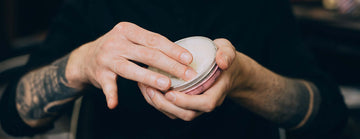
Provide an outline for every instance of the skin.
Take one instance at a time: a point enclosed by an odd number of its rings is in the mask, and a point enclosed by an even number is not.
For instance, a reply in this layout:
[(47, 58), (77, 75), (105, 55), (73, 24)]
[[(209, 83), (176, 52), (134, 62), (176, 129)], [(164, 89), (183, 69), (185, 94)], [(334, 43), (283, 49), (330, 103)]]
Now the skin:
[(67, 81), (65, 77), (64, 71), (66, 64), (67, 59), (68, 61), (68, 55), (56, 61), (50, 65), (30, 72), (23, 77), (17, 85), (16, 104), (17, 109), (21, 118), (29, 125), (36, 127), (45, 125), (54, 119), (60, 113), (61, 107), (65, 107), (70, 102), (76, 99), (80, 95), (78, 92), (81, 90), (69, 87)]
[(210, 112), (223, 103), (225, 97), (229, 97), (240, 105), (260, 115), (269, 120), (289, 129), (297, 129), (305, 125), (314, 118), (318, 110), (320, 99), (319, 93), (316, 87), (313, 83), (304, 80), (287, 78), (272, 72), (259, 64), (255, 61), (242, 53), (236, 51), (232, 44), (227, 39), (218, 39), (214, 41), (218, 48), (216, 59), (217, 64), (223, 71), (212, 87), (200, 95), (190, 95), (174, 91), (169, 91), (164, 94), (153, 88), (141, 83), (138, 84), (140, 89), (148, 103), (164, 113), (169, 117), (173, 119), (178, 118), (182, 119), (186, 121), (190, 121), (202, 114)]
[(168, 90), (170, 86), (170, 79), (166, 76), (151, 71), (137, 65), (133, 61), (138, 62), (158, 68), (168, 72), (184, 80), (188, 80), (196, 76), (196, 72), (187, 65), (192, 62), (192, 55), (185, 49), (168, 40), (167, 38), (156, 33), (151, 32), (129, 22), (121, 22), (106, 34), (96, 40), (83, 45), (73, 51), (62, 59), (52, 64), (30, 72), (21, 78), (18, 84), (16, 95), (17, 109), (20, 115), (25, 122), (33, 127), (43, 126), (53, 120), (59, 113), (50, 113), (47, 109), (60, 109), (80, 95), (81, 91), (89, 84), (102, 89), (107, 101), (108, 106), (111, 110), (118, 105), (116, 78), (120, 76), (127, 79), (137, 81), (148, 85), (160, 90)]
[(190, 121), (202, 114), (212, 111), (224, 101), (225, 97), (229, 97), (242, 106), (268, 119), (285, 127), (297, 129), (307, 124), (316, 114), (320, 100), (319, 94), (315, 85), (308, 81), (287, 78), (272, 72), (260, 65), (250, 58), (236, 50), (227, 39), (218, 39), (214, 41), (218, 48), (216, 59), (217, 64), (223, 71), (212, 87), (200, 95), (188, 95), (180, 92), (172, 91), (160, 93), (170, 88), (170, 79), (163, 75), (151, 71), (137, 65), (133, 61), (139, 62), (168, 72), (184, 80), (191, 80), (197, 74), (188, 65), (193, 60), (190, 53), (161, 35), (148, 31), (134, 24), (126, 22), (121, 22), (110, 31), (96, 40), (83, 45), (76, 49), (68, 55), (52, 64), (30, 72), (23, 77), (18, 84), (16, 100), (19, 114), (26, 123), (33, 127), (43, 126), (52, 121), (59, 114), (61, 109), (81, 95), (81, 91), (89, 84), (102, 89), (107, 101), (107, 105), (111, 110), (118, 105), (116, 78), (120, 76), (127, 79), (137, 81), (142, 94), (148, 103), (172, 119), (179, 118), (186, 121)]

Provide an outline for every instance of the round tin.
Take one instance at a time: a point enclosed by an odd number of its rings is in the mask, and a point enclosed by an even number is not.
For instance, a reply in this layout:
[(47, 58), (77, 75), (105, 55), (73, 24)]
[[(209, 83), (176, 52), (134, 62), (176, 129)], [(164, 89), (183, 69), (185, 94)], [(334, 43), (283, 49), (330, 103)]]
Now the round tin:
[(193, 95), (200, 94), (210, 88), (220, 74), (221, 70), (217, 65), (215, 60), (217, 48), (211, 39), (205, 37), (199, 36), (192, 36), (194, 37), (189, 37), (176, 41), (175, 43), (182, 47), (186, 49), (191, 53), (193, 57), (193, 61), (189, 66), (193, 68), (197, 73), (196, 77), (188, 81), (184, 81), (176, 77), (152, 67), (149, 67), (150, 70), (163, 74), (167, 76), (171, 79), (171, 90), (173, 90)]

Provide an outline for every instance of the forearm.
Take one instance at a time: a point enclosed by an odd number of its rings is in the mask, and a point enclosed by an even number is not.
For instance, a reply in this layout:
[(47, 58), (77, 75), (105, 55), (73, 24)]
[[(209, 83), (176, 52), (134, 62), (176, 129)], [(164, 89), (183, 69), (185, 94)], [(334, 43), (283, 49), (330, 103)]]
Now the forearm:
[(68, 59), (68, 55), (56, 61), (52, 64), (30, 72), (21, 78), (17, 86), (16, 93), (16, 107), (20, 116), (24, 121), (24, 122), (33, 127), (43, 126), (51, 122), (54, 118), (60, 114), (59, 111), (68, 104), (77, 98), (80, 94), (80, 88), (76, 89), (69, 87), (68, 81), (65, 76), (65, 71)]
[(292, 129), (296, 129), (302, 127), (312, 120), (316, 114), (318, 110), (320, 102), (320, 96), (317, 87), (312, 83), (304, 80), (294, 79), (284, 77), (272, 72), (253, 61), (247, 64), (248, 67), (252, 67), (248, 73), (251, 74), (251, 81), (247, 81), (247, 88), (238, 88), (234, 90), (230, 93), (231, 98), (232, 98), (243, 106), (267, 119), (276, 123), (284, 127)]

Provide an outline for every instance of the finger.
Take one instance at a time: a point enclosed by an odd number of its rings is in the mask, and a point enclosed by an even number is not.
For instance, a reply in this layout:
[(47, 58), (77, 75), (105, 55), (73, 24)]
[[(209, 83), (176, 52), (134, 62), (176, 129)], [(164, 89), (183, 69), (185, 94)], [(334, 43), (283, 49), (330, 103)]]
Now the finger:
[(137, 44), (140, 44), (144, 46), (149, 47), (155, 48), (166, 54), (170, 57), (182, 63), (187, 65), (191, 63), (192, 61), (192, 56), (190, 52), (176, 44), (172, 42), (165, 37), (159, 34), (151, 32), (136, 25), (132, 23), (126, 22), (121, 22), (115, 26), (115, 30), (116, 29), (121, 32), (127, 39)]
[(131, 46), (132, 50), (125, 50), (124, 56), (129, 59), (132, 60), (154, 67), (155, 67), (182, 79), (186, 81), (190, 80), (195, 77), (197, 73), (189, 66), (184, 65), (180, 63), (169, 57), (163, 53), (155, 49), (150, 48), (141, 46), (127, 42), (123, 42), (125, 46), (126, 45)]
[(215, 39), (214, 42), (218, 48), (218, 50), (216, 54), (216, 60), (217, 64), (220, 68), (224, 70), (228, 68), (232, 63), (235, 57), (236, 53), (236, 51), (234, 47), (231, 43), (231, 42), (226, 39)]
[(103, 74), (103, 77), (100, 82), (102, 90), (103, 90), (104, 94), (106, 97), (107, 102), (107, 106), (111, 109), (114, 109), (118, 104), (118, 99), (116, 79), (116, 74), (109, 71), (109, 72)]
[[(111, 70), (120, 76), (127, 79), (143, 83), (147, 85), (151, 86), (160, 90), (168, 90), (170, 87), (171, 83), (170, 79), (166, 76), (159, 73), (154, 72), (144, 68), (136, 64), (125, 59), (122, 58), (115, 61), (111, 61), (112, 63), (109, 62), (105, 65), (108, 65)], [(114, 66), (109, 66), (112, 65)]]
[(150, 98), (148, 94), (146, 94), (146, 89), (147, 87), (143, 84), (138, 82), (138, 86), (143, 96), (147, 102), (148, 103), (152, 106), (154, 107), (154, 105)]
[(158, 110), (166, 112), (172, 114), (181, 119), (186, 121), (190, 121), (200, 115), (200, 114), (194, 111), (190, 110), (183, 109), (175, 105), (167, 100), (163, 95), (163, 94), (156, 90), (150, 87), (146, 89), (147, 92), (155, 106)]
[[(149, 87), (141, 83), (138, 83), (138, 85), (143, 96), (147, 102), (148, 103), (152, 106), (155, 107), (152, 101), (149, 96), (146, 92), (146, 88)], [(173, 115), (169, 113), (162, 111), (161, 112), (163, 113), (167, 116), (172, 119), (176, 119), (177, 118)]]
[(210, 112), (216, 107), (215, 98), (212, 98), (212, 96), (204, 94), (200, 95), (190, 95), (183, 93), (175, 91), (171, 91), (165, 94), (165, 98), (172, 102), (176, 105), (184, 109), (194, 110), (206, 112)]
[(169, 113), (162, 111), (160, 111), (168, 117), (172, 119), (177, 119), (177, 117)]
[(177, 106), (186, 109), (201, 111), (206, 112), (210, 112), (212, 111), (218, 106), (222, 103), (225, 97), (224, 88), (225, 82), (221, 81), (221, 76), (220, 76), (218, 81), (210, 88), (207, 91), (200, 95), (190, 95), (183, 93), (175, 91), (171, 91), (166, 93), (165, 96), (167, 100), (168, 100)]

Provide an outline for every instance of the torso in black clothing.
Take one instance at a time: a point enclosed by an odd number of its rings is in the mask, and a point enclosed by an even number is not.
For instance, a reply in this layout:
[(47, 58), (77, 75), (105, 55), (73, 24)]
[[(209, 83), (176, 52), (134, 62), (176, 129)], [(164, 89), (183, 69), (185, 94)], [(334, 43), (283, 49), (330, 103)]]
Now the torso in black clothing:
[[(91, 1), (87, 8), (90, 17), (85, 19), (90, 25), (95, 38), (100, 36), (108, 31), (117, 23), (123, 21), (131, 22), (151, 31), (159, 33), (167, 37), (173, 41), (186, 37), (193, 36), (205, 36), (212, 39), (219, 38), (226, 38), (230, 40), (238, 50), (248, 55), (261, 63), (265, 62), (261, 55), (264, 50), (263, 40), (265, 32), (269, 29), (262, 25), (264, 20), (260, 15), (264, 12), (260, 6), (267, 6), (262, 3), (266, 1), (246, 1), (242, 2), (234, 1), (208, 1), (202, 0), (196, 1), (184, 0), (180, 1), (170, 0), (163, 1), (159, 0), (148, 1), (142, 0), (122, 1), (111, 0), (107, 1)], [(95, 93), (94, 117), (90, 122), (93, 131), (88, 134), (94, 134), (94, 138), (117, 138), (121, 137), (126, 138), (278, 138), (278, 128), (273, 124), (254, 114), (232, 102), (230, 99), (226, 99), (223, 105), (213, 112), (205, 114), (190, 122), (186, 122), (181, 120), (172, 120), (167, 117), (147, 104), (140, 92), (135, 82), (120, 78), (118, 79), (119, 97), (119, 106), (114, 110), (108, 110), (106, 107), (105, 99), (101, 92)]]
[[(33, 128), (24, 123), (17, 112), (15, 100), (17, 82), (27, 71), (49, 64), (82, 45), (98, 38), (113, 28), (118, 22), (125, 21), (132, 22), (148, 30), (159, 33), (174, 41), (191, 36), (205, 36), (212, 39), (219, 38), (226, 38), (231, 41), (238, 51), (247, 55), (269, 70), (286, 77), (303, 79), (313, 82), (319, 90), (321, 98), (321, 103), (316, 118), (307, 125), (293, 132), (305, 137), (322, 138), (335, 138), (347, 121), (347, 110), (342, 97), (336, 84), (327, 76), (320, 71), (311, 55), (301, 43), (295, 25), (296, 25), (288, 0), (224, 0), (220, 1), (210, 0), (78, 0), (66, 0), (63, 7), (55, 19), (46, 39), (42, 46), (32, 54), (26, 66), (17, 69), (16, 74), (2, 96), (0, 103), (0, 113), (0, 117), (2, 129), (8, 133), (17, 136), (29, 136), (43, 133), (52, 126)], [(91, 138), (185, 138), (279, 138), (277, 126), (226, 98), (223, 104), (212, 112), (204, 114), (189, 123), (181, 120), (171, 120), (145, 102), (135, 82), (118, 77), (119, 105), (115, 110), (108, 110), (102, 91), (95, 89), (85, 90), (83, 102), (79, 120), (78, 137)]]

